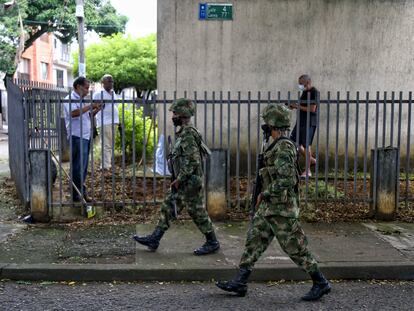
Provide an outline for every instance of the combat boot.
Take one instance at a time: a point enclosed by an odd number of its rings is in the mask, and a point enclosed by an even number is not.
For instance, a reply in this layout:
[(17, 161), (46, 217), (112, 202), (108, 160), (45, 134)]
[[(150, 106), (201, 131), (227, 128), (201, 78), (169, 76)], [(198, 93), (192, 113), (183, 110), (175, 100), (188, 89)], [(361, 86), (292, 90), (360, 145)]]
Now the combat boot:
[(133, 239), (137, 242), (148, 247), (149, 250), (154, 251), (158, 248), (160, 241), (165, 232), (158, 227), (156, 227), (154, 231), (151, 235), (145, 236), (139, 237), (141, 236), (135, 235), (134, 234)]
[(216, 282), (216, 286), (225, 291), (237, 293), (239, 297), (240, 296), (243, 297), (246, 295), (247, 291), (247, 281), (251, 273), (251, 270), (244, 268), (240, 268), (237, 275), (235, 279), (228, 281), (220, 281)]
[(308, 301), (312, 301), (320, 299), (324, 294), (328, 294), (331, 290), (331, 288), (330, 284), (320, 271), (317, 272), (311, 273), (310, 274), (310, 275), (313, 281), (313, 285), (310, 291), (302, 297), (302, 300)]
[(201, 247), (194, 250), (194, 254), (197, 255), (204, 255), (212, 253), (217, 251), (220, 247), (220, 245), (215, 235), (215, 231), (208, 233), (204, 236), (206, 236), (206, 241)]

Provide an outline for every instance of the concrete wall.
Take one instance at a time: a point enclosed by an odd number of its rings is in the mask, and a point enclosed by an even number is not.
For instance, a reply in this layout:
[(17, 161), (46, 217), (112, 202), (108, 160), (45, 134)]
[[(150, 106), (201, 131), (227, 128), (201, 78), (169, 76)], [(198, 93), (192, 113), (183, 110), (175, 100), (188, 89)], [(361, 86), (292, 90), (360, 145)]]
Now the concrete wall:
[(249, 0), (215, 1), (233, 3), (233, 21), (198, 21), (198, 5), (200, 1), (190, 0), (171, 0), (158, 2), (158, 89), (167, 91), (184, 90), (215, 91), (219, 90), (242, 91), (295, 90), (297, 76), (305, 72), (311, 74), (320, 91), (369, 91), (412, 90), (413, 82), (408, 77), (412, 75), (414, 62), (414, 1), (408, 0), (268, 0), (251, 1)]
[[(234, 99), (241, 90), (241, 96), (246, 99), (249, 89), (257, 99), (257, 91), (271, 91), (274, 97), (279, 90), (285, 99), (289, 90), (297, 98), (297, 77), (303, 73), (311, 74), (314, 83), (321, 92), (321, 99), (326, 98), (329, 90), (336, 96), (336, 92), (341, 90), (343, 99), (346, 91), (350, 91), (353, 99), (356, 91), (360, 91), (363, 98), (368, 90), (375, 99), (375, 91), (403, 91), (406, 99), (407, 92), (413, 89), (412, 77), (414, 61), (414, 1), (405, 0), (267, 0), (251, 1), (247, 0), (219, 1), (233, 4), (233, 21), (198, 21), (198, 1), (190, 0), (158, 1), (158, 85), (159, 95), (165, 90), (170, 99), (174, 90), (178, 97), (188, 90), (191, 98), (196, 90), (199, 98), (204, 96), (204, 91), (208, 91), (208, 98), (212, 98), (211, 91), (231, 91)], [(368, 140), (375, 141), (375, 111), (371, 107)], [(345, 140), (345, 122), (341, 108), (340, 123), (340, 151), (344, 152)], [(244, 109), (241, 119), (244, 125), (249, 121), (252, 125), (258, 122), (254, 117), (248, 120)], [(402, 135), (407, 135), (407, 115), (405, 110), (402, 122), (403, 126)], [(246, 148), (246, 126), (242, 130), (242, 147)], [(232, 126), (235, 130), (235, 109), (231, 109)], [(325, 122), (326, 114), (325, 109), (321, 114), (321, 123)], [(350, 120), (356, 120), (351, 108)], [(363, 140), (364, 136), (361, 132), (358, 139)], [(365, 122), (361, 122), (360, 131)], [(364, 109), (359, 113), (364, 116)], [(368, 148), (373, 147), (370, 142)]]

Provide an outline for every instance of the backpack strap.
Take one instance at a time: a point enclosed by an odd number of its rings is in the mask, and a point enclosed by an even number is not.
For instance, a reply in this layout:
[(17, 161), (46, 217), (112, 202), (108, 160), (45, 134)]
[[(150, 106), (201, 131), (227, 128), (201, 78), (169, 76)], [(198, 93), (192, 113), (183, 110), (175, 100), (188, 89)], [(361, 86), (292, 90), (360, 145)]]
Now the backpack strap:
[(193, 126), (188, 126), (194, 133), (199, 150), (202, 158), (207, 157), (208, 157), (211, 155), (211, 151), (202, 139), (201, 133), (200, 133), (198, 129)]

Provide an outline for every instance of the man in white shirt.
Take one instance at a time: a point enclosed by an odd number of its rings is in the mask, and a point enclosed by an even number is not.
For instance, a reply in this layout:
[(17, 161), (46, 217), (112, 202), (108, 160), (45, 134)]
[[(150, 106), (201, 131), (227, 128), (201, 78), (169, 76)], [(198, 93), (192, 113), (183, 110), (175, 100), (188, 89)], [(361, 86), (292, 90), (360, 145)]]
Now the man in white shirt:
[[(86, 194), (84, 183), (86, 179), (88, 165), (91, 133), (91, 114), (94, 115), (100, 110), (100, 103), (94, 103), (90, 104), (82, 102), (88, 94), (90, 83), (85, 77), (77, 77), (73, 83), (73, 90), (65, 99), (69, 101), (64, 103), (64, 112), (66, 129), (71, 148), (71, 165), (72, 181), (84, 197), (86, 201), (90, 201)], [(72, 197), (74, 201), (81, 201), (81, 198), (75, 189), (71, 186)]]
[(100, 133), (103, 138), (103, 155), (102, 170), (109, 170), (112, 165), (112, 158), (114, 146), (114, 139), (115, 135), (119, 122), (118, 103), (112, 101), (119, 99), (118, 98), (113, 89), (114, 81), (112, 75), (106, 74), (102, 77), (101, 82), (103, 87), (103, 91), (95, 92), (93, 95), (93, 100), (96, 101), (104, 100), (101, 111), (96, 115), (96, 123), (98, 128), (100, 128)]

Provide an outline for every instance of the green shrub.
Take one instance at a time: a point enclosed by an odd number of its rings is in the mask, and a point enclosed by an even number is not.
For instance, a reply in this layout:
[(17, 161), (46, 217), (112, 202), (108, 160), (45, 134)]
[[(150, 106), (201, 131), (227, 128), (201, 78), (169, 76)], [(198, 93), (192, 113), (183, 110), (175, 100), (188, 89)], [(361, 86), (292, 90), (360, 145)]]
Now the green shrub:
[[(143, 117), (143, 108), (135, 108), (134, 110), (132, 105), (126, 104), (120, 104), (118, 107), (120, 123), (123, 121), (125, 140), (125, 149), (127, 161), (132, 161), (133, 147), (133, 128), (135, 128), (135, 150), (136, 160), (138, 161), (142, 156), (144, 144), (144, 122), (145, 124), (146, 150), (146, 156), (151, 158), (154, 150), (154, 126), (155, 128), (155, 146), (157, 143), (157, 131), (156, 122), (149, 117)], [(117, 134), (115, 144), (115, 149), (120, 152), (122, 152), (122, 143), (121, 136)], [(124, 120), (121, 119), (124, 112)]]
[[(331, 199), (335, 198), (335, 189), (334, 185), (328, 183), (327, 185), (323, 180), (319, 180), (318, 183), (318, 190), (316, 193), (316, 185), (314, 181), (309, 181), (308, 188), (308, 198), (315, 199)], [(301, 196), (303, 197), (305, 196), (306, 186), (305, 182), (304, 182), (302, 183), (301, 184)], [(336, 198), (344, 198), (344, 193), (338, 189), (337, 188), (336, 194)]]

